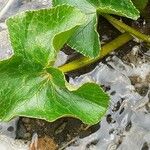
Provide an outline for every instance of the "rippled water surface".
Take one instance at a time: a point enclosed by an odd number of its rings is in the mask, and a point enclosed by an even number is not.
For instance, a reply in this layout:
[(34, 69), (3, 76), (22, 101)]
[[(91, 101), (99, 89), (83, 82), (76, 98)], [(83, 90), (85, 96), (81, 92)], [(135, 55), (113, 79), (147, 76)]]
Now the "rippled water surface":
[[(108, 60), (108, 64), (101, 63), (91, 72), (87, 74), (74, 79), (70, 79), (70, 83), (78, 85), (88, 81), (94, 81), (99, 84), (101, 84), (108, 88), (108, 92), (111, 97), (111, 103), (108, 111), (106, 115), (102, 120), (100, 129), (96, 132), (88, 137), (83, 139), (79, 139), (75, 144), (75, 146), (72, 146), (66, 149), (69, 150), (108, 150), (141, 150), (145, 146), (150, 147), (150, 95), (149, 91), (150, 79), (150, 61), (145, 61), (142, 58), (140, 63), (136, 65), (132, 64), (131, 66), (126, 64), (121, 61), (118, 57), (114, 56), (111, 60)], [(139, 87), (139, 94), (137, 91)]]

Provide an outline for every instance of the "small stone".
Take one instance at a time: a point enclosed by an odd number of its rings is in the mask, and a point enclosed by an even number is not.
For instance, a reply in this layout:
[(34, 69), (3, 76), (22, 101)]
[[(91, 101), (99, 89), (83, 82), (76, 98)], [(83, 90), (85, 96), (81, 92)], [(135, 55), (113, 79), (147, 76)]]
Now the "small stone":
[(26, 124), (30, 123), (30, 119), (28, 118), (22, 118), (22, 122), (26, 123)]
[(149, 150), (149, 147), (146, 141), (143, 145), (142, 149), (140, 150)]
[(24, 134), (24, 138), (27, 139), (31, 138), (31, 133), (28, 132)]
[(12, 132), (14, 131), (14, 127), (12, 126), (11, 126), (7, 128), (7, 131)]
[(36, 121), (37, 125), (41, 127), (45, 125), (45, 122), (42, 120), (37, 119)]
[(32, 127), (31, 129), (31, 125), (27, 126), (26, 129), (27, 131), (31, 131)]

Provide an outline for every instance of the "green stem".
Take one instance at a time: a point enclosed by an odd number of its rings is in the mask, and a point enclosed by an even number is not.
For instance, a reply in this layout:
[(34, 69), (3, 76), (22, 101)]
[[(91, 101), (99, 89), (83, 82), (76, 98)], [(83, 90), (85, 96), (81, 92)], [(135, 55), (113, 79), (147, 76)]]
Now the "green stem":
[(113, 17), (109, 15), (105, 14), (101, 15), (106, 18), (112, 25), (116, 25), (116, 27), (120, 27), (121, 28), (125, 31), (131, 34), (144, 41), (150, 43), (150, 36), (148, 35), (146, 35), (129, 26)]
[[(121, 27), (116, 24), (115, 24), (112, 22), (110, 22), (116, 29), (122, 33), (126, 33), (125, 32)], [(129, 33), (128, 32), (128, 34), (129, 34)]]
[(100, 55), (94, 59), (88, 58), (86, 57), (82, 57), (76, 60), (71, 62), (59, 67), (60, 70), (65, 73), (75, 70), (79, 69), (90, 64), (95, 62), (109, 54), (111, 52), (118, 48), (132, 39), (132, 36), (130, 35), (131, 34), (125, 33), (121, 35), (120, 36), (113, 40), (109, 43), (103, 46), (101, 50)]

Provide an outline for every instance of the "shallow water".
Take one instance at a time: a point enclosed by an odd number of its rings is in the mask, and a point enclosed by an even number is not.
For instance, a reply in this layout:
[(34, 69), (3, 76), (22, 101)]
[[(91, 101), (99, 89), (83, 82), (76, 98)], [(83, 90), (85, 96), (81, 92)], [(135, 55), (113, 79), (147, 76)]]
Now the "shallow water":
[[(150, 84), (150, 61), (145, 58), (140, 58), (138, 63), (133, 62), (129, 65), (125, 64), (122, 60), (115, 56), (107, 59), (107, 64), (100, 63), (92, 72), (86, 74), (81, 76), (74, 79), (70, 79), (70, 83), (77, 85), (82, 84), (88, 81), (94, 81), (99, 84), (103, 85), (109, 89), (107, 92), (110, 94), (111, 100), (110, 104), (109, 109), (106, 115), (102, 120), (100, 124), (101, 126), (99, 130), (88, 137), (82, 139), (78, 139), (75, 144), (65, 149), (68, 150), (117, 150), (115, 149), (122, 150), (140, 150), (144, 147), (150, 147), (150, 93), (148, 89)], [(148, 86), (146, 90), (139, 94), (136, 90), (136, 86), (140, 87), (142, 91), (144, 86)], [(138, 78), (139, 82), (135, 81), (136, 82), (134, 86), (132, 84), (133, 77)], [(134, 51), (134, 47), (131, 52)]]

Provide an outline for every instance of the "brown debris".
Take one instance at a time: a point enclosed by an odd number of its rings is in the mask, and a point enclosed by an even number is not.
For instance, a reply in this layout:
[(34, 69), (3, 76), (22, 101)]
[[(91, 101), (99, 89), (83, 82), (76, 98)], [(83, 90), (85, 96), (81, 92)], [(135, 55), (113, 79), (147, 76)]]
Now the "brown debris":
[(57, 150), (58, 149), (58, 145), (55, 143), (53, 139), (47, 136), (46, 136), (42, 138), (39, 138), (33, 141), (30, 145), (30, 149), (28, 150)]

